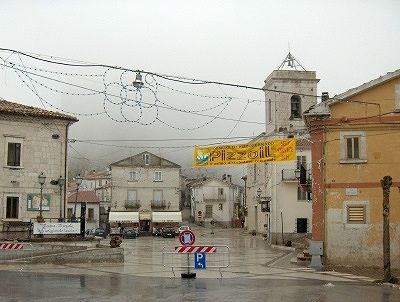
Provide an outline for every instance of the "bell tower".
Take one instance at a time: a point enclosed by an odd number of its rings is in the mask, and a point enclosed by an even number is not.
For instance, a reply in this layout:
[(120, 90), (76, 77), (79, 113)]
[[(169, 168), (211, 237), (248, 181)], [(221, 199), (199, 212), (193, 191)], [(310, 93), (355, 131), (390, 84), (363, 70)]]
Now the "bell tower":
[(266, 134), (278, 133), (287, 134), (294, 134), (306, 131), (306, 127), (303, 118), (303, 112), (313, 105), (317, 103), (317, 84), (320, 80), (316, 78), (316, 71), (307, 71), (295, 57), (289, 52), (281, 65), (266, 78), (264, 88), (265, 96)]

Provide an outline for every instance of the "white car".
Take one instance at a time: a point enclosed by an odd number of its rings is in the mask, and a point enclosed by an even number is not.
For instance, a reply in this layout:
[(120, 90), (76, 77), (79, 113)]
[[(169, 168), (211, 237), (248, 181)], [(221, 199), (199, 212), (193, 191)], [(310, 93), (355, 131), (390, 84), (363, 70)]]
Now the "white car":
[(178, 229), (178, 233), (181, 233), (183, 231), (190, 230), (190, 227), (188, 226), (180, 226)]

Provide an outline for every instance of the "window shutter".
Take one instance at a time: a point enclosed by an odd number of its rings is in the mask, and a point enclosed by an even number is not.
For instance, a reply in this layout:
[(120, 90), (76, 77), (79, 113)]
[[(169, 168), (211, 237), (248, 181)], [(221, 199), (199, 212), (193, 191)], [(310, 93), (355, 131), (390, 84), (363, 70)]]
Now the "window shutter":
[(361, 224), (365, 224), (366, 222), (366, 215), (365, 206), (348, 206), (347, 209), (347, 221), (348, 223)]

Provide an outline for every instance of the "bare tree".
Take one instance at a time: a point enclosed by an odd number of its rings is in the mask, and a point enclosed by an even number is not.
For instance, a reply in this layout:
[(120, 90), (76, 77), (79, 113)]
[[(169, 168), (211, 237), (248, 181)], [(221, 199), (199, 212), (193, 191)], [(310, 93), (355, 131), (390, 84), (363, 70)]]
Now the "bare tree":
[(390, 208), (389, 204), (390, 188), (392, 184), (392, 176), (384, 176), (381, 181), (381, 185), (383, 190), (383, 255), (384, 273), (384, 277), (383, 281), (388, 282), (392, 279), (391, 273), (390, 254), (390, 240), (389, 225), (390, 227), (389, 220)]

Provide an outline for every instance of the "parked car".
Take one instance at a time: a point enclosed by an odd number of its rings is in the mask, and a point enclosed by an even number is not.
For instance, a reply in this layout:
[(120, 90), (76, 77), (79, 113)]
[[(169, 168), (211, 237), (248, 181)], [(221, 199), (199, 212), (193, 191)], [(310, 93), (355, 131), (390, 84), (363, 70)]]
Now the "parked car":
[(153, 230), (152, 235), (155, 236), (161, 236), (162, 234), (162, 232), (160, 228), (153, 228)]
[(176, 234), (179, 235), (182, 231), (189, 230), (190, 230), (190, 227), (188, 226), (181, 226), (176, 230)]
[(175, 229), (172, 227), (166, 227), (162, 229), (162, 233), (161, 234), (163, 238), (174, 238), (176, 235)]
[(138, 237), (139, 235), (139, 233), (137, 229), (133, 228), (125, 228), (123, 232), (123, 236), (122, 234), (123, 239), (130, 239), (134, 238), (133, 239)]
[(107, 234), (105, 230), (101, 228), (96, 228), (95, 230), (94, 228), (94, 233), (92, 234), (96, 237), (100, 237), (105, 238), (107, 237)]

